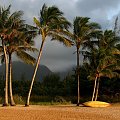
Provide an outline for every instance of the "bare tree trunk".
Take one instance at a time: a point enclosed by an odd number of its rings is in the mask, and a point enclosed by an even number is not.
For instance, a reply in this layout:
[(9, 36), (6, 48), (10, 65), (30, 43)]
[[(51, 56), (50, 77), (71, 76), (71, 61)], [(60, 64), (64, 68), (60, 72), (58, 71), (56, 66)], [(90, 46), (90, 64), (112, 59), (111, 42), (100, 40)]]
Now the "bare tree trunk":
[(8, 60), (7, 55), (6, 48), (3, 42), (2, 41), (3, 51), (4, 49), (5, 61), (5, 99), (3, 105), (4, 106), (8, 106)]
[(98, 78), (96, 74), (96, 76), (94, 86), (94, 88), (92, 97), (92, 101), (94, 101), (96, 89), (97, 78)]
[(15, 106), (15, 103), (13, 98), (12, 87), (12, 63), (11, 54), (9, 54), (9, 73), (8, 71), (9, 75), (8, 73), (9, 81), (9, 85), (10, 89), (9, 87), (10, 93), (10, 104), (11, 106)]
[(80, 98), (80, 79), (79, 81), (80, 78), (79, 73), (80, 75), (80, 71), (79, 60), (79, 48), (77, 48), (77, 75), (78, 87), (78, 91), (77, 102), (77, 106), (79, 106)]
[(96, 90), (95, 101), (97, 101), (98, 96), (99, 84), (100, 78), (98, 78), (97, 86)]
[(42, 40), (42, 41), (39, 53), (37, 61), (34, 72), (32, 79), (32, 80), (29, 91), (27, 99), (25, 106), (29, 106), (30, 97), (33, 85), (36, 75), (38, 69), (39, 63), (40, 65), (40, 60), (42, 53), (43, 46), (44, 44), (44, 40)]

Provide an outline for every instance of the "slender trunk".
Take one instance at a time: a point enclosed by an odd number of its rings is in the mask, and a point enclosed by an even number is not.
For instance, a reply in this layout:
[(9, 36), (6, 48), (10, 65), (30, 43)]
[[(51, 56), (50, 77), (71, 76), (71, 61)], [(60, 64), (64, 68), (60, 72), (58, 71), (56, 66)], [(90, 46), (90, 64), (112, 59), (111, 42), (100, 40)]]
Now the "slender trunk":
[(77, 106), (79, 106), (80, 96), (80, 82), (79, 84), (80, 79), (79, 81), (80, 77), (79, 76), (80, 72), (79, 59), (79, 48), (77, 48), (77, 75), (78, 87), (78, 91), (77, 102)]
[(15, 103), (13, 98), (12, 87), (12, 61), (11, 54), (9, 54), (9, 70), (8, 68), (9, 72), (8, 70), (9, 75), (8, 73), (9, 80), (9, 84), (10, 96), (10, 104), (11, 106), (15, 106)]
[(32, 80), (29, 91), (27, 99), (25, 106), (29, 106), (30, 97), (33, 85), (36, 75), (38, 67), (40, 63), (40, 59), (42, 54), (43, 44), (44, 46), (44, 40), (42, 40), (42, 41), (39, 53), (37, 61), (34, 72), (32, 79)]
[(98, 96), (99, 84), (100, 78), (98, 78), (97, 86), (96, 90), (95, 101), (97, 101)]
[(7, 55), (6, 48), (3, 42), (2, 43), (4, 52), (5, 60), (5, 99), (3, 105), (4, 106), (8, 106), (8, 60)]
[(94, 101), (96, 88), (97, 78), (98, 80), (97, 74), (96, 76), (94, 86), (94, 88), (92, 97), (92, 101)]

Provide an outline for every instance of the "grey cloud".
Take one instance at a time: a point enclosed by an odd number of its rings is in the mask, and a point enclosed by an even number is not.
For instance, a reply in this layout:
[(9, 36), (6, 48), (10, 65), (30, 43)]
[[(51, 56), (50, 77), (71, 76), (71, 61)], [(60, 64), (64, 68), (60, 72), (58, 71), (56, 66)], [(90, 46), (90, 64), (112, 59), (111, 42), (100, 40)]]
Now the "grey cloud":
[(103, 28), (103, 29), (108, 28), (110, 28), (111, 21), (109, 20), (109, 16), (112, 16), (113, 15), (113, 11), (114, 11), (119, 8), (120, 4), (120, 0), (83, 0), (79, 2), (78, 0), (77, 6), (78, 12), (79, 10), (79, 15), (82, 16), (86, 16), (90, 17), (93, 21), (100, 23)]
[[(103, 28), (104, 29), (113, 27), (114, 21), (117, 15), (120, 15), (120, 13), (118, 10), (120, 6), (120, 0), (1, 0), (1, 5), (5, 5), (6, 6), (10, 4), (12, 5), (12, 6), (11, 10), (14, 11), (19, 10), (23, 10), (24, 12), (24, 18), (28, 24), (33, 24), (33, 16), (37, 16), (36, 17), (39, 15), (39, 11), (44, 3), (46, 3), (48, 6), (55, 5), (61, 10), (62, 10), (67, 18), (72, 22), (75, 16), (86, 16), (91, 18), (91, 21), (97, 22), (101, 24)], [(44, 46), (42, 58), (41, 60), (41, 64), (44, 64), (50, 68), (51, 70), (56, 71), (68, 68), (68, 67), (76, 64), (76, 55), (72, 53), (75, 51), (75, 47), (67, 48), (57, 42), (50, 42), (49, 38)], [(35, 39), (35, 46), (39, 49), (41, 41), (41, 39), (42, 38), (38, 37), (36, 38)], [(31, 55), (34, 55), (36, 58), (38, 54), (38, 53), (34, 54)]]
[(86, 13), (92, 12), (100, 10), (104, 12), (109, 12), (109, 10), (116, 9), (118, 8), (120, 4), (120, 0), (83, 0), (79, 2), (79, 0), (77, 4), (78, 9), (82, 10), (82, 13), (84, 11)]
[(56, 41), (49, 41), (49, 39), (48, 39), (45, 44), (44, 49), (43, 47), (43, 52), (41, 60), (41, 64), (44, 64), (48, 66), (51, 70), (55, 71), (65, 69), (69, 68), (68, 67), (76, 64), (76, 58), (75, 54), (72, 53), (76, 50), (75, 49), (74, 47), (70, 47), (68, 48), (62, 45), (63, 44)]

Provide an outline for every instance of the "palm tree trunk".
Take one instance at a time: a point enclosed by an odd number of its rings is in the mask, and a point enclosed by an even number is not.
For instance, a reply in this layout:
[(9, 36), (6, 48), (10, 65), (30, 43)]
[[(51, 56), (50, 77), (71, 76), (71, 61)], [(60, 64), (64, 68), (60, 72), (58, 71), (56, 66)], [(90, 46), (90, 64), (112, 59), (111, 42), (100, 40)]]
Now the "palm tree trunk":
[(100, 78), (98, 78), (97, 86), (96, 90), (95, 101), (97, 101), (98, 96), (99, 84)]
[(80, 72), (79, 69), (80, 71), (79, 60), (79, 49), (77, 47), (77, 75), (78, 87), (78, 91), (77, 102), (77, 106), (79, 106), (80, 98), (80, 82), (79, 84), (80, 79), (79, 81), (80, 77), (79, 76)]
[(3, 42), (2, 43), (5, 57), (5, 99), (3, 105), (4, 106), (8, 106), (8, 60), (7, 55), (6, 48)]
[(9, 85), (10, 89), (9, 87), (10, 91), (10, 104), (11, 106), (15, 106), (15, 103), (13, 98), (12, 87), (12, 63), (11, 54), (9, 54), (9, 67), (8, 71), (9, 69), (8, 73), (9, 81)]
[(29, 106), (30, 97), (33, 85), (36, 75), (38, 67), (40, 63), (40, 59), (42, 54), (43, 44), (44, 46), (44, 40), (42, 40), (42, 41), (39, 53), (37, 61), (34, 72), (32, 79), (32, 80), (29, 91), (27, 99), (25, 106)]
[(96, 88), (97, 78), (98, 78), (96, 74), (96, 76), (94, 86), (93, 94), (92, 97), (92, 101), (94, 101)]

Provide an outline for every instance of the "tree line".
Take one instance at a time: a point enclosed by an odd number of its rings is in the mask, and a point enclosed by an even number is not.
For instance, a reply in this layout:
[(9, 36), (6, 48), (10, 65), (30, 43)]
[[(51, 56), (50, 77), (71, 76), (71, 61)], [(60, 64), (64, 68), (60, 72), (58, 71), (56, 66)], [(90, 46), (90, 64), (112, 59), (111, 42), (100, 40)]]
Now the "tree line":
[[(45, 76), (44, 77), (42, 81), (39, 81), (35, 80), (34, 85), (32, 92), (31, 99), (30, 103), (33, 104), (33, 103), (36, 104), (46, 102), (52, 103), (52, 101), (54, 102), (66, 102), (75, 103), (73, 104), (77, 103), (77, 82), (75, 78), (75, 73), (73, 72), (72, 74), (68, 73), (65, 77), (61, 79), (59, 74), (56, 74), (56, 73)], [(120, 83), (118, 78), (115, 78), (109, 79), (105, 77), (102, 77), (100, 83), (100, 89), (98, 97), (98, 100), (109, 102), (111, 103), (120, 101), (120, 95), (119, 91), (120, 87)], [(26, 99), (31, 81), (26, 79), (26, 77), (22, 75), (20, 80), (15, 80), (15, 78), (12, 82), (13, 88), (13, 97), (15, 101), (16, 104), (24, 104)], [(86, 70), (81, 65), (82, 72), (80, 75), (80, 86), (81, 96), (80, 103), (87, 102), (85, 101), (91, 100), (92, 93), (94, 85), (94, 81), (92, 80), (87, 79)], [(2, 103), (3, 102), (4, 92), (3, 90), (5, 85), (3, 76), (1, 74), (0, 79), (0, 103)], [(57, 97), (57, 101), (56, 100)]]
[[(90, 21), (90, 18), (86, 17), (82, 17), (76, 16), (71, 24), (64, 16), (63, 12), (57, 7), (53, 5), (49, 7), (44, 4), (40, 10), (39, 16), (38, 18), (34, 17), (33, 20), (36, 26), (29, 25), (22, 19), (23, 11), (16, 11), (12, 13), (10, 11), (11, 5), (6, 8), (0, 7), (0, 33), (1, 47), (0, 45), (1, 62), (5, 62), (5, 97), (4, 101), (3, 106), (8, 106), (8, 95), (10, 98), (10, 106), (14, 106), (15, 104), (13, 96), (12, 79), (12, 58), (13, 60), (12, 54), (16, 54), (20, 59), (29, 64), (33, 64), (35, 68), (33, 76), (31, 82), (26, 101), (25, 106), (29, 106), (30, 99), (33, 86), (38, 67), (42, 55), (42, 51), (48, 36), (51, 41), (57, 40), (62, 43), (67, 47), (76, 47), (76, 52), (75, 50), (77, 61), (74, 77), (77, 82), (77, 104), (79, 107), (80, 99), (80, 89), (81, 83), (80, 76), (83, 71), (80, 67), (80, 57), (81, 53), (84, 56), (83, 63), (85, 70), (86, 68), (87, 78), (93, 80), (94, 80), (94, 86), (92, 98), (92, 102), (97, 100), (100, 81), (103, 77), (109, 78), (111, 79), (115, 77), (120, 78), (119, 74), (120, 70), (120, 39), (117, 27), (118, 23), (118, 17), (115, 22), (115, 26), (114, 30), (102, 30), (100, 24)], [(41, 45), (38, 51), (34, 46), (34, 40), (37, 35), (41, 35), (40, 43)], [(39, 54), (37, 60), (28, 53), (28, 51), (35, 52), (39, 51)], [(9, 88), (9, 96), (8, 94), (8, 87)]]

